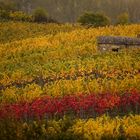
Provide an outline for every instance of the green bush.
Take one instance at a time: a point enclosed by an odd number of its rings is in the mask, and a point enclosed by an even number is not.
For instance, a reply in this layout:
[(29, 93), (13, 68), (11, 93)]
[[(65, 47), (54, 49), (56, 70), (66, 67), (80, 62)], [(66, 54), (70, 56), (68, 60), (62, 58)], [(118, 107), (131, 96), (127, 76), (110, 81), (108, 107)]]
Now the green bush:
[(9, 12), (8, 12), (4, 10), (0, 10), (0, 20), (9, 19)]
[(48, 20), (48, 16), (46, 11), (42, 8), (38, 8), (34, 11), (33, 16), (33, 21), (36, 22), (47, 22)]
[(129, 24), (129, 17), (128, 13), (124, 13), (120, 14), (117, 18), (117, 24), (126, 25), (124, 24)]
[(7, 20), (5, 21), (9, 20), (10, 13), (11, 11), (15, 11), (16, 9), (16, 8), (15, 4), (11, 2), (7, 3), (3, 2), (0, 2), (0, 21), (4, 21)]
[(16, 3), (10, 2), (6, 3), (8, 2), (0, 2), (0, 10), (3, 10), (8, 11), (8, 12), (17, 10), (17, 8), (15, 4)]
[(89, 12), (87, 12), (85, 13), (79, 17), (78, 22), (82, 25), (95, 26), (93, 27), (105, 26), (110, 24), (110, 19), (106, 16), (104, 14), (96, 13), (96, 14)]

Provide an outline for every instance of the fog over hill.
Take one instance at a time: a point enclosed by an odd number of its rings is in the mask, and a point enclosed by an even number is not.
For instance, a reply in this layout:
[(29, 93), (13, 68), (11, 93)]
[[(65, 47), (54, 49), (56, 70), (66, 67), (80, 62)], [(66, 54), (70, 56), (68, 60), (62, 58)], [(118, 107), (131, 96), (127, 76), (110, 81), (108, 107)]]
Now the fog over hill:
[(103, 13), (110, 17), (113, 22), (115, 22), (117, 16), (122, 13), (126, 12), (129, 14), (131, 22), (140, 22), (140, 9), (139, 11), (140, 4), (140, 0), (0, 0), (1, 1), (5, 1), (3, 2), (9, 3), (13, 2), (16, 3), (17, 7), (21, 10), (25, 11), (29, 13), (34, 9), (38, 7), (42, 7), (46, 9), (49, 15), (61, 22), (75, 22), (79, 16), (80, 15), (84, 12), (86, 11), (90, 11)]

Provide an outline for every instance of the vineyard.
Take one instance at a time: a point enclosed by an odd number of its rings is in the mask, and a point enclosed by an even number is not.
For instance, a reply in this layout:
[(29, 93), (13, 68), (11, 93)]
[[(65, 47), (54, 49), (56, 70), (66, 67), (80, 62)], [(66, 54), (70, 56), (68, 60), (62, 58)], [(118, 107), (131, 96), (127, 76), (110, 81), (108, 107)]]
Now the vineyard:
[(140, 139), (140, 59), (140, 49), (124, 49), (118, 52), (107, 52), (101, 53), (97, 48), (97, 37), (109, 35), (114, 36), (119, 36), (136, 37), (140, 32), (140, 25), (113, 26), (98, 28), (86, 28), (76, 25), (65, 24), (67, 25), (26, 23), (14, 22), (7, 22), (5, 23), (0, 23), (0, 131), (0, 139), (3, 140), (17, 140), (51, 140), (79, 140), (103, 140), (115, 140), (119, 139), (138, 140)]

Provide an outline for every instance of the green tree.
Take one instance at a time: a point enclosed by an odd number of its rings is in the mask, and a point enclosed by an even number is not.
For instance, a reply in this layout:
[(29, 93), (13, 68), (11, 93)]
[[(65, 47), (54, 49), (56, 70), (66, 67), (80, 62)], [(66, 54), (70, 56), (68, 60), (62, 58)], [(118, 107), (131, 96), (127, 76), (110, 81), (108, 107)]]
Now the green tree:
[(129, 17), (128, 13), (124, 13), (120, 14), (117, 18), (117, 24), (126, 25), (124, 24), (129, 24), (130, 20), (129, 22)]
[(78, 22), (82, 24), (80, 25), (85, 25), (97, 27), (101, 26), (105, 26), (110, 24), (110, 19), (106, 16), (103, 14), (97, 13), (95, 14), (91, 12), (85, 12), (84, 14), (79, 17)]

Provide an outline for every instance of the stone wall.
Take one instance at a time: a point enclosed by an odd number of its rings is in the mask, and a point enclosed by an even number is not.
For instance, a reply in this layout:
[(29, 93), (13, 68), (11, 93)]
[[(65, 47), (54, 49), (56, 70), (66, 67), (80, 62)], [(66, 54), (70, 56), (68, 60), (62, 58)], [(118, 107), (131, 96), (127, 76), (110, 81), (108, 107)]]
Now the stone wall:
[(138, 48), (140, 48), (140, 39), (138, 38), (134, 38), (122, 37), (106, 36), (101, 36), (97, 38), (98, 48), (98, 50), (102, 52), (109, 51), (113, 51), (117, 52), (122, 49), (128, 49), (133, 48), (131, 49), (135, 48), (133, 49)]

